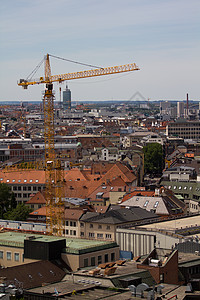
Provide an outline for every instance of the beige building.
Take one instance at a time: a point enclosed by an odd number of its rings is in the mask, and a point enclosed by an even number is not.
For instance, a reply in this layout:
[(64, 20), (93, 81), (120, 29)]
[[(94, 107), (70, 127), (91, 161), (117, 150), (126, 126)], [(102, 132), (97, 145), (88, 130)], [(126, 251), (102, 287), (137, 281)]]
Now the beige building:
[[(61, 257), (62, 259), (72, 271), (76, 271), (77, 269), (92, 266), (98, 266), (98, 264), (108, 262), (114, 261), (119, 259), (119, 246), (114, 242), (97, 241), (82, 239), (64, 238), (66, 242), (66, 247), (59, 253), (59, 243), (63, 242), (63, 237), (59, 237), (42, 235), (35, 235), (13, 232), (0, 232), (0, 267), (9, 267), (28, 263), (41, 260), (46, 260), (51, 259), (50, 255), (52, 255), (52, 250), (49, 252), (44, 250), (54, 242), (53, 251), (55, 257)], [(25, 247), (25, 241), (31, 245)], [(42, 249), (41, 244), (47, 244)]]

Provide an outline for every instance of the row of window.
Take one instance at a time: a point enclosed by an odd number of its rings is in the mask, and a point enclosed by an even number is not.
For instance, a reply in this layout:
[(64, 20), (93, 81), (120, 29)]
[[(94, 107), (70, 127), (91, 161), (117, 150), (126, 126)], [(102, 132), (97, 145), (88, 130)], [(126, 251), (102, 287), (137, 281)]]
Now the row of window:
[(64, 236), (65, 235), (76, 236), (76, 230), (70, 230), (66, 229), (64, 230), (63, 231)]
[(67, 221), (65, 223), (66, 226), (74, 227), (78, 226), (77, 225), (75, 221), (69, 221), (71, 222)]
[[(8, 261), (12, 260), (12, 253), (9, 251), (7, 251), (6, 254), (6, 258)], [(15, 252), (14, 255), (14, 261), (18, 262), (20, 257), (20, 254)], [(1, 250), (0, 253), (0, 259), (3, 259), (4, 257), (4, 251)]]
[[(102, 239), (104, 238), (104, 234), (102, 233), (97, 233), (96, 236), (97, 238)], [(112, 234), (107, 234), (106, 232), (105, 237), (105, 239), (112, 239)], [(89, 232), (88, 236), (91, 238), (95, 238), (95, 233), (91, 232)]]
[(22, 186), (24, 187), (20, 186), (13, 186), (12, 189), (14, 191), (23, 191), (21, 190), (26, 191), (40, 191), (41, 189), (41, 187), (39, 186)]
[[(101, 264), (103, 262), (103, 258), (104, 256), (104, 261), (106, 264), (109, 260), (109, 256), (110, 255), (106, 254), (102, 257), (102, 255), (100, 255), (97, 257), (97, 261), (95, 257), (91, 257), (90, 260), (90, 265), (89, 262), (89, 258), (85, 258), (84, 261), (84, 267), (93, 266)], [(115, 252), (111, 253), (111, 261), (115, 261), (115, 253), (113, 253)]]
[[(183, 189), (186, 190), (188, 189), (191, 190), (194, 188), (191, 186), (190, 187), (184, 186)], [(177, 189), (177, 186), (173, 186), (172, 188), (172, 186), (168, 186), (168, 189), (174, 188), (172, 189)], [(182, 188), (182, 186), (179, 186), (178, 189), (181, 190)], [(197, 191), (197, 188), (196, 189)]]
[(197, 205), (190, 203), (190, 208), (196, 209), (197, 210), (198, 209), (198, 205)]

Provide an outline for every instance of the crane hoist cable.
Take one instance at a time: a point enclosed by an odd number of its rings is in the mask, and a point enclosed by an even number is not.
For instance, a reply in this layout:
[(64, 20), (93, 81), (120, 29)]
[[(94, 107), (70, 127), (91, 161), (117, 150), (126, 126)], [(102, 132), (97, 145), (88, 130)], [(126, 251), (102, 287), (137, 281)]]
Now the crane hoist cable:
[[(95, 66), (97, 65), (88, 64), (84, 63), (69, 59), (64, 58), (50, 54), (48, 55), (50, 56), (57, 59), (65, 61), (72, 63), (81, 65), (85, 66), (92, 67), (99, 69), (103, 69), (103, 67)], [(39, 63), (27, 77), (26, 80), (29, 81), (30, 81), (39, 69), (41, 66), (45, 61), (46, 57), (44, 57)]]

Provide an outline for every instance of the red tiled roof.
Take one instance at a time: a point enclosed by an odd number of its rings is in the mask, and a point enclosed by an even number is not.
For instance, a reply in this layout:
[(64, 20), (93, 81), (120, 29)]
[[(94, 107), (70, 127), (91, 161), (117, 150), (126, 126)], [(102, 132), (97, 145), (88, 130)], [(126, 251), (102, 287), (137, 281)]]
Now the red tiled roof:
[(30, 213), (29, 215), (45, 216), (46, 216), (46, 207), (44, 206)]
[(27, 201), (26, 204), (46, 204), (46, 201), (43, 193), (39, 191), (39, 192), (32, 197), (31, 196), (30, 200)]
[(79, 218), (83, 215), (83, 211), (78, 209), (65, 209), (65, 220), (69, 219), (70, 220), (79, 220)]
[(19, 171), (5, 172), (1, 170), (0, 173), (0, 181), (1, 183), (16, 184), (45, 184), (45, 171), (41, 170), (27, 170)]

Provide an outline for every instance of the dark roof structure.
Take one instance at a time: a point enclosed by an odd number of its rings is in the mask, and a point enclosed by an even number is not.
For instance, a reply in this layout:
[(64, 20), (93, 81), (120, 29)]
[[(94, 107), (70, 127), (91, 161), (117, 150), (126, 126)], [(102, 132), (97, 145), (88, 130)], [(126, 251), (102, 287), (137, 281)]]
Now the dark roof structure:
[(86, 213), (86, 214), (82, 216), (81, 221), (108, 224), (118, 225), (117, 224), (121, 225), (125, 223), (137, 222), (149, 219), (156, 218), (157, 218), (157, 215), (139, 207), (132, 207), (130, 208), (114, 209), (110, 209), (110, 210), (102, 214), (98, 214), (97, 212), (94, 216), (94, 214)]
[(62, 280), (66, 274), (63, 270), (49, 261), (39, 261), (31, 263), (30, 263), (17, 266), (0, 269), (0, 277), (6, 277), (6, 280), (15, 282), (16, 281), (18, 283), (22, 283), (23, 289), (27, 289), (42, 286), (42, 284), (47, 283), (52, 283), (57, 282)]

